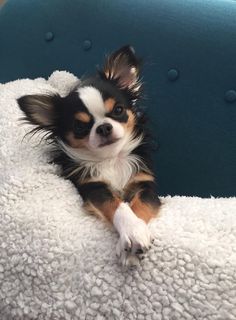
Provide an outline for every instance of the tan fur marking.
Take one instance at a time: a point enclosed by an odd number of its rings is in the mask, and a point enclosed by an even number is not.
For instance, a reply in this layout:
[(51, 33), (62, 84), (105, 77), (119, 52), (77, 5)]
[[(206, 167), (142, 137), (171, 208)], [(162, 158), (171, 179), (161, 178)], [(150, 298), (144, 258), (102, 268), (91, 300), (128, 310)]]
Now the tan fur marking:
[(75, 114), (75, 118), (80, 121), (87, 123), (89, 123), (91, 119), (90, 115), (84, 112), (78, 112)]
[(123, 193), (125, 198), (128, 194), (131, 199), (137, 194), (135, 193), (137, 193), (141, 191), (140, 188), (137, 188), (137, 183), (144, 181), (154, 181), (154, 176), (153, 178), (151, 171), (150, 173), (144, 172), (140, 172), (135, 175), (135, 176), (130, 179), (126, 185)]
[(104, 219), (112, 223), (115, 212), (119, 205), (120, 205), (121, 201), (119, 198), (116, 198), (112, 201), (107, 201), (97, 206), (94, 205), (90, 202), (84, 204), (84, 207), (87, 211), (96, 215), (104, 220)]
[(112, 222), (115, 212), (119, 205), (120, 205), (121, 201), (119, 198), (115, 198), (114, 201), (105, 202), (101, 207), (101, 210), (108, 221)]
[(74, 134), (73, 132), (69, 132), (66, 136), (66, 138), (69, 144), (72, 148), (82, 148), (86, 146), (86, 138), (80, 139), (75, 138)]
[(154, 177), (152, 175), (145, 173), (141, 172), (139, 173), (135, 176), (134, 177), (130, 182), (134, 182), (145, 181), (154, 181)]
[(107, 111), (107, 112), (111, 112), (112, 111), (114, 106), (115, 106), (116, 102), (113, 98), (107, 98), (109, 99), (105, 100), (104, 105)]
[(136, 122), (135, 116), (134, 114), (131, 110), (127, 110), (128, 120), (126, 123), (121, 123), (124, 127), (127, 130), (131, 132), (132, 132)]
[(154, 208), (150, 205), (143, 202), (141, 200), (139, 197), (139, 194), (136, 194), (134, 198), (132, 200), (130, 204), (130, 206), (137, 216), (141, 219), (148, 223), (151, 219), (156, 217), (158, 212), (158, 208)]

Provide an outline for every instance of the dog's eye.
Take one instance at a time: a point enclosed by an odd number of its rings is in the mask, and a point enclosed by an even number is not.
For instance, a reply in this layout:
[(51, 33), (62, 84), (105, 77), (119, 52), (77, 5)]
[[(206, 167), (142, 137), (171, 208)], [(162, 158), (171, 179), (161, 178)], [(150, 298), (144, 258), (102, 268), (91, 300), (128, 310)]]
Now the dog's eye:
[(122, 115), (124, 111), (124, 107), (120, 105), (116, 105), (114, 108), (112, 113), (116, 116), (118, 116)]
[(89, 133), (89, 129), (90, 129), (87, 123), (79, 122), (81, 121), (76, 120), (74, 123), (74, 130), (75, 134), (79, 136), (81, 135), (85, 135)]

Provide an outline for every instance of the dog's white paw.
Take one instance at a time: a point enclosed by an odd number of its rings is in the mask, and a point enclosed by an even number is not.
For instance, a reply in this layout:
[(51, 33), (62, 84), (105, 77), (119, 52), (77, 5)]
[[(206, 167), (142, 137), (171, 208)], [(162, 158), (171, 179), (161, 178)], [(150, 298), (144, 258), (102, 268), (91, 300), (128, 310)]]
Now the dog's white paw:
[(149, 229), (146, 223), (141, 219), (136, 216), (127, 203), (121, 203), (115, 213), (113, 222), (115, 227), (120, 234), (120, 238), (116, 248), (116, 252), (121, 261), (122, 265), (127, 266), (137, 264), (138, 257), (144, 254), (150, 247), (152, 241), (152, 237)]

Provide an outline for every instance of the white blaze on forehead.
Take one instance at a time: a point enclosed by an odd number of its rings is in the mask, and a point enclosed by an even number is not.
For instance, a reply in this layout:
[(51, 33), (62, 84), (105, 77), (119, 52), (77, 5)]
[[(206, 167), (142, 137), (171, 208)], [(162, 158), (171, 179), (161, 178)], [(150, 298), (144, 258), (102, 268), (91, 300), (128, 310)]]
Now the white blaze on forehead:
[(106, 112), (103, 99), (101, 93), (95, 88), (91, 86), (86, 86), (88, 87), (83, 87), (78, 89), (79, 96), (88, 110), (94, 117), (96, 119), (103, 117), (104, 117), (105, 112)]

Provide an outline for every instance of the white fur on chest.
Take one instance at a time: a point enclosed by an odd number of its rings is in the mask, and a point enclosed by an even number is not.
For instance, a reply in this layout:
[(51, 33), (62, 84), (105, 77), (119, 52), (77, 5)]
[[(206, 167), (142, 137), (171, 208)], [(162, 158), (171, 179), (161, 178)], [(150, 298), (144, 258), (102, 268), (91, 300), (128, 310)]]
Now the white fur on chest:
[(91, 178), (109, 182), (112, 187), (117, 190), (122, 190), (128, 182), (133, 175), (138, 171), (139, 165), (139, 161), (135, 155), (130, 155), (122, 159), (118, 157), (117, 158), (105, 160), (99, 163), (94, 164), (90, 166), (90, 170)]
[(80, 175), (80, 182), (87, 178), (88, 175), (91, 179), (91, 181), (103, 181), (108, 183), (115, 189), (121, 192), (132, 176), (133, 176), (137, 173), (142, 169), (148, 170), (141, 159), (136, 155), (131, 153), (141, 142), (142, 136), (134, 139), (130, 139), (133, 137), (128, 137), (127, 141), (125, 140), (126, 143), (123, 143), (123, 147), (121, 151), (117, 153), (115, 146), (111, 148), (107, 148), (99, 153), (93, 153), (89, 150), (77, 150), (72, 148), (65, 144), (61, 141), (59, 141), (60, 146), (69, 157), (74, 160), (75, 163), (78, 163), (78, 167), (71, 173), (73, 174), (79, 171)]

